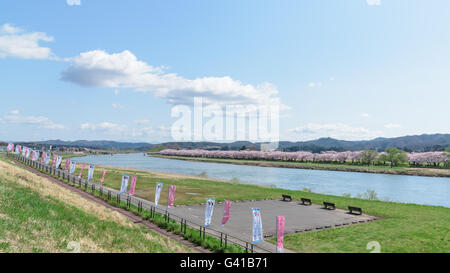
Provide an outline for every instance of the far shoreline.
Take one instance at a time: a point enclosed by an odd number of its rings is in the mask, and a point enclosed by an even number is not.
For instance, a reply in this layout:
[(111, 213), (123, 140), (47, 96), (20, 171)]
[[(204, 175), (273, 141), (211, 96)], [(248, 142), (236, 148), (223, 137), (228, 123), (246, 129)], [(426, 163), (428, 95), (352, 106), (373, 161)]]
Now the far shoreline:
[(257, 160), (242, 160), (230, 159), (208, 158), (194, 157), (172, 156), (161, 155), (157, 153), (145, 153), (151, 157), (155, 157), (171, 159), (200, 162), (217, 163), (240, 165), (244, 165), (264, 167), (289, 168), (299, 169), (316, 170), (336, 171), (347, 172), (376, 173), (375, 174), (406, 175), (413, 176), (436, 177), (450, 177), (450, 170), (443, 169), (421, 168), (413, 168), (405, 167), (400, 169), (394, 168), (378, 168), (363, 166), (353, 166), (349, 165), (337, 166), (334, 164), (326, 165), (328, 164), (312, 165), (305, 165), (309, 163), (293, 162), (263, 161)]

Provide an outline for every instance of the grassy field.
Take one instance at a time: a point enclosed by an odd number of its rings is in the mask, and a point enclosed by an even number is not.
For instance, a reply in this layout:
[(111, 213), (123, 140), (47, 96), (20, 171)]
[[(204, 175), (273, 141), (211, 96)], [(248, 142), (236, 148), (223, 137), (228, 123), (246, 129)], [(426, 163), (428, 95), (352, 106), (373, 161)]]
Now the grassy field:
[[(94, 181), (99, 181), (104, 168), (108, 170), (105, 181), (106, 186), (119, 189), (122, 174), (137, 175), (136, 195), (143, 198), (153, 201), (156, 182), (164, 182), (164, 186), (159, 203), (167, 205), (168, 189), (169, 185), (176, 185), (175, 205), (205, 203), (205, 198), (214, 197), (217, 201), (230, 200), (254, 200), (268, 198), (280, 198), (283, 193), (292, 195), (294, 199), (298, 200), (302, 197), (311, 198), (313, 203), (320, 204), (324, 201), (335, 202), (338, 208), (346, 209), (348, 205), (361, 207), (365, 213), (380, 217), (380, 220), (365, 224), (290, 235), (285, 237), (285, 247), (300, 252), (369, 252), (366, 248), (367, 242), (376, 241), (380, 243), (382, 252), (450, 252), (450, 208), (387, 202), (318, 194), (307, 192), (277, 189), (228, 181), (223, 181), (200, 177), (170, 174), (147, 171), (96, 166)], [(87, 177), (87, 169), (83, 173), (83, 177)], [(199, 193), (199, 195), (190, 195), (185, 193)]]
[(413, 168), (405, 166), (392, 167), (380, 165), (370, 165), (370, 166), (358, 164), (352, 164), (349, 162), (344, 164), (330, 163), (297, 162), (279, 161), (248, 160), (225, 159), (215, 158), (188, 157), (180, 156), (166, 156), (153, 153), (148, 155), (155, 157), (193, 161), (231, 164), (244, 165), (249, 165), (267, 167), (294, 168), (320, 170), (343, 171), (357, 172), (378, 173), (400, 175), (433, 176), (431, 177), (450, 177), (450, 169), (425, 167), (417, 168)]
[(85, 199), (69, 190), (56, 185), (48, 180), (23, 169), (0, 157), (0, 252), (72, 252), (77, 250), (77, 243), (81, 252), (191, 252), (191, 250), (178, 243), (131, 222), (125, 216)]

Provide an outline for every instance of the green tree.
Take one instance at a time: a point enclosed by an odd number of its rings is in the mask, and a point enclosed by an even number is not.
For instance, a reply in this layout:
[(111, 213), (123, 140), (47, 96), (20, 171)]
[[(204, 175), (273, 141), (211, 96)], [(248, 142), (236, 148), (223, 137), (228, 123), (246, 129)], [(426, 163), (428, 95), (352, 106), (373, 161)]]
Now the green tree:
[(449, 153), (450, 153), (450, 147), (448, 147), (444, 150)]
[(397, 166), (401, 163), (407, 162), (408, 160), (407, 153), (397, 148), (389, 147), (386, 150), (386, 161), (390, 162), (390, 167)]
[(368, 166), (377, 159), (378, 155), (378, 153), (376, 151), (372, 150), (365, 150), (361, 152), (361, 158), (362, 162), (368, 165)]

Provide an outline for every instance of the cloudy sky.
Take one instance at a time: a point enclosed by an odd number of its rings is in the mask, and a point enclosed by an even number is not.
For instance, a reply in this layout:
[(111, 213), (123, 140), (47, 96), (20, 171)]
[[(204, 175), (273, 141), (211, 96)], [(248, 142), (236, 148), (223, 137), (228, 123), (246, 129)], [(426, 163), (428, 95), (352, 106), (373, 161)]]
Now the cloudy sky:
[(354, 140), (428, 133), (450, 133), (450, 32), (449, 1), (391, 0), (323, 0), (319, 1), (295, 0), (270, 1), (256, 0), (237, 1), (181, 0), (151, 1), (113, 1), (73, 0), (36, 1), (15, 0), (0, 2), (0, 140), (89, 139), (158, 142), (172, 140), (170, 128), (177, 119), (170, 114), (174, 105), (191, 105), (194, 97), (202, 97), (205, 104), (232, 105), (265, 104), (280, 105), (280, 140), (305, 140), (327, 137)]

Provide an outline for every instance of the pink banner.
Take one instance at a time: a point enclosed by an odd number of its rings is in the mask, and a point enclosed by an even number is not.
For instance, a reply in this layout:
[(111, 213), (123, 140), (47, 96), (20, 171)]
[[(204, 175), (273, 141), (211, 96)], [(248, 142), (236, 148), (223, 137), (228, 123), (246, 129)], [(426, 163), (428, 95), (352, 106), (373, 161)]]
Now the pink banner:
[(46, 156), (46, 152), (43, 152), (42, 154), (41, 163), (44, 163)]
[(284, 239), (285, 221), (285, 216), (277, 216), (276, 221), (277, 221), (276, 226), (277, 224), (277, 252), (283, 252), (284, 244)]
[(176, 187), (175, 185), (171, 185), (170, 187), (168, 201), (168, 207), (172, 207), (174, 204), (174, 199)]
[(103, 173), (102, 177), (100, 181), (101, 186), (102, 185), (104, 181), (106, 172), (108, 171), (104, 170)]
[(136, 176), (132, 176), (131, 181), (131, 185), (129, 191), (129, 195), (134, 195), (135, 191), (136, 182), (137, 178)]
[(224, 213), (222, 221), (222, 226), (224, 226), (229, 219), (230, 217), (230, 213), (231, 201), (227, 200), (225, 200), (224, 207)]
[(55, 167), (56, 165), (57, 155), (55, 154), (53, 155), (52, 166)]
[(65, 162), (65, 170), (66, 172), (69, 168), (70, 163), (70, 159), (68, 157)]
[(81, 178), (82, 174), (83, 171), (86, 166), (86, 163), (84, 163), (83, 162), (82, 167), (79, 174), (78, 178)]

